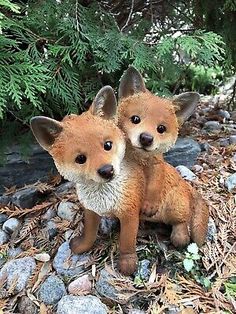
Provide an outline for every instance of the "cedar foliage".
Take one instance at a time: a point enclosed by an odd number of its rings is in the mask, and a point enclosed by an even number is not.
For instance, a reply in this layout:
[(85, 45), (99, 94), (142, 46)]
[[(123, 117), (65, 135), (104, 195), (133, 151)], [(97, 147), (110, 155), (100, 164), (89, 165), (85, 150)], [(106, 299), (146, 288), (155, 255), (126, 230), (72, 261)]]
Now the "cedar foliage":
[[(193, 79), (198, 66), (206, 69), (210, 67), (215, 74), (217, 66), (221, 65), (224, 60), (224, 42), (220, 35), (210, 30), (204, 30), (204, 25), (195, 28), (197, 15), (192, 11), (196, 5), (195, 1), (186, 2), (182, 1), (111, 1), (47, 0), (16, 1), (0, 0), (1, 13), (0, 20), (0, 120), (1, 133), (0, 142), (2, 148), (5, 142), (9, 143), (9, 138), (19, 134), (19, 127), (28, 124), (30, 118), (34, 115), (43, 114), (60, 119), (66, 114), (79, 112), (89, 104), (99, 89), (107, 83), (116, 88), (124, 70), (131, 64), (146, 74), (147, 86), (155, 93), (168, 96), (184, 88), (197, 90), (204, 92), (204, 84), (197, 84)], [(25, 142), (25, 135), (22, 130), (23, 137), (21, 141)], [(179, 30), (178, 36), (171, 36)]]

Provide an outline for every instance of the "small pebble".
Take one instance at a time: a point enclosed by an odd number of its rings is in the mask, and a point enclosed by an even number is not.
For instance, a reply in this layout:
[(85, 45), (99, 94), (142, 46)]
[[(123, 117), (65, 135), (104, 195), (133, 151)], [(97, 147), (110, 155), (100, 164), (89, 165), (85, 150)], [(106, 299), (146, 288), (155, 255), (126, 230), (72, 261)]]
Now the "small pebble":
[(77, 295), (80, 293), (78, 292), (83, 292), (84, 294), (88, 294), (91, 292), (92, 288), (92, 284), (90, 280), (88, 275), (84, 275), (80, 277), (73, 281), (69, 284), (68, 289), (69, 294)]
[(225, 184), (225, 185), (229, 192), (232, 192), (235, 188), (236, 190), (236, 173), (235, 173), (231, 175), (227, 178), (226, 177)]
[(43, 262), (48, 262), (50, 259), (50, 255), (46, 253), (40, 253), (38, 254), (37, 254), (33, 257), (37, 260)]
[(220, 109), (218, 112), (219, 116), (220, 116), (228, 120), (230, 119), (230, 115), (228, 111)]
[(177, 166), (176, 169), (180, 174), (182, 177), (183, 178), (188, 181), (192, 181), (196, 179), (197, 177), (191, 170), (184, 166), (180, 165), (181, 166)]
[(68, 241), (70, 240), (71, 236), (72, 236), (74, 231), (70, 229), (66, 231), (64, 235), (65, 240)]
[(46, 227), (48, 231), (49, 237), (50, 240), (54, 238), (58, 233), (57, 226), (55, 222), (50, 220), (48, 221), (47, 222)]
[(0, 280), (2, 280), (6, 278), (7, 288), (8, 290), (12, 285), (14, 281), (15, 284), (15, 289), (13, 293), (14, 294), (15, 294), (21, 291), (25, 288), (27, 284), (29, 279), (36, 267), (36, 265), (35, 260), (31, 257), (25, 257), (23, 258), (15, 259), (11, 260), (4, 264), (0, 271)]
[(0, 245), (2, 245), (8, 242), (9, 238), (9, 235), (4, 231), (0, 229)]
[(0, 214), (0, 224), (3, 224), (6, 220), (7, 222), (8, 216), (6, 214)]
[(1, 197), (0, 195), (0, 204), (2, 205), (6, 205), (11, 201), (11, 197), (6, 195), (2, 195)]
[(37, 314), (38, 312), (36, 304), (29, 298), (26, 296), (22, 296), (19, 302), (18, 303), (19, 313), (26, 314)]
[(197, 173), (202, 173), (203, 171), (203, 167), (200, 165), (194, 165), (193, 167), (193, 171)]
[(236, 135), (231, 135), (229, 138), (229, 143), (234, 145), (235, 143), (236, 145)]
[(204, 125), (204, 129), (211, 131), (220, 130), (221, 128), (221, 124), (217, 121), (207, 121)]
[(57, 213), (59, 217), (68, 221), (73, 221), (74, 218), (76, 214), (76, 211), (73, 209), (74, 205), (73, 203), (69, 202), (61, 202), (58, 207), (57, 212)]
[(57, 314), (107, 314), (108, 310), (105, 304), (102, 303), (100, 299), (95, 296), (90, 295), (88, 296), (78, 296), (69, 295), (65, 296), (59, 301), (57, 309)]
[(4, 222), (3, 226), (3, 230), (8, 233), (11, 234), (15, 231), (21, 227), (21, 225), (20, 221), (16, 218), (12, 218), (8, 219), (8, 220)]
[(206, 238), (208, 241), (213, 241), (214, 238), (217, 232), (217, 229), (214, 221), (212, 217), (209, 217), (208, 225), (208, 229), (207, 233)]
[(66, 293), (66, 291), (65, 286), (62, 280), (58, 277), (54, 275), (50, 275), (44, 282), (40, 287), (38, 292), (38, 296), (41, 301), (48, 305), (56, 304)]
[(225, 147), (229, 146), (230, 142), (228, 138), (222, 138), (224, 139), (220, 139), (219, 142), (220, 147)]
[(50, 208), (42, 215), (42, 219), (45, 220), (49, 220), (55, 217), (56, 215), (56, 211), (54, 209)]

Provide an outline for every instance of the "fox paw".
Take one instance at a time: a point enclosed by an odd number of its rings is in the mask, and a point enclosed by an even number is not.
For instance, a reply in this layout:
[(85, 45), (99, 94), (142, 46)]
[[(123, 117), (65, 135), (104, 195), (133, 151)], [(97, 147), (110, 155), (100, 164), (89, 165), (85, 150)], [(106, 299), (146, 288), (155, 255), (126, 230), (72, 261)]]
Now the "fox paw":
[(121, 273), (124, 275), (128, 276), (132, 274), (136, 271), (138, 263), (137, 255), (135, 253), (133, 254), (122, 254), (119, 259), (119, 262), (118, 267)]
[(179, 232), (172, 232), (171, 237), (171, 243), (177, 248), (183, 248), (187, 246), (190, 242), (190, 238), (188, 234)]
[(153, 204), (148, 201), (146, 199), (143, 203), (141, 211), (142, 213), (143, 214), (149, 217), (153, 216), (156, 212), (157, 211), (155, 206), (151, 205)]
[(71, 251), (75, 254), (80, 254), (86, 252), (90, 250), (92, 246), (90, 243), (86, 242), (84, 238), (79, 236), (77, 236), (71, 239), (69, 244)]

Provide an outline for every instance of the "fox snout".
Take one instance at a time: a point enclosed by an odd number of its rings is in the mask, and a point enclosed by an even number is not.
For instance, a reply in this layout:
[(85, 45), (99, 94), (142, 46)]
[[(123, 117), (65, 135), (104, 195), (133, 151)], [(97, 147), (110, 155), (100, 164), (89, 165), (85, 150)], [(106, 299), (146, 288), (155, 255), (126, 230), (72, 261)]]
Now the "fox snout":
[(112, 165), (110, 164), (106, 164), (104, 165), (97, 170), (98, 173), (103, 179), (110, 180), (113, 178), (114, 174), (114, 169)]
[(144, 132), (140, 134), (139, 138), (140, 144), (144, 147), (148, 147), (152, 145), (153, 143), (154, 137), (151, 135), (147, 133)]

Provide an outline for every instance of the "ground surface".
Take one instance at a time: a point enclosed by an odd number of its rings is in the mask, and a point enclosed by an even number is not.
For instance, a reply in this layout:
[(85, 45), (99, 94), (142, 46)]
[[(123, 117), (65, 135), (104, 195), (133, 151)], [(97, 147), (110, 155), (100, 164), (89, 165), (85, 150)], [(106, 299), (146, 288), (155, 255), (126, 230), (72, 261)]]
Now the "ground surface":
[[(225, 179), (236, 172), (236, 144), (222, 145), (222, 139), (227, 139), (230, 134), (234, 134), (233, 128), (227, 129), (225, 122), (218, 114), (215, 109), (203, 111), (210, 106), (203, 103), (195, 116), (184, 127), (181, 131), (182, 135), (190, 136), (202, 143), (206, 143), (206, 150), (201, 153), (197, 163), (200, 166), (193, 169), (198, 178), (192, 183), (210, 203), (210, 214), (213, 219), (211, 232), (208, 240), (198, 253), (193, 249), (193, 253), (185, 251), (177, 251), (169, 244), (169, 234), (166, 228), (158, 227), (154, 225), (141, 226), (139, 234), (137, 247), (139, 260), (144, 260), (142, 269), (135, 277), (122, 277), (116, 270), (118, 232), (108, 223), (105, 227), (113, 229), (112, 233), (105, 235), (107, 231), (102, 230), (94, 249), (90, 254), (79, 275), (71, 276), (59, 274), (55, 269), (54, 259), (59, 247), (71, 234), (65, 231), (77, 229), (75, 233), (81, 232), (83, 227), (82, 210), (79, 206), (74, 189), (70, 189), (64, 193), (56, 193), (57, 187), (61, 181), (61, 177), (55, 177), (47, 184), (35, 184), (36, 188), (42, 192), (41, 203), (28, 210), (10, 206), (1, 207), (0, 213), (17, 218), (23, 224), (19, 233), (12, 234), (10, 240), (1, 246), (1, 255), (5, 262), (31, 256), (35, 258), (36, 266), (32, 272), (26, 286), (20, 292), (16, 291), (16, 283), (17, 279), (12, 281), (10, 286), (6, 287), (7, 278), (0, 278), (1, 295), (0, 306), (0, 313), (57, 313), (57, 301), (50, 305), (46, 305), (38, 291), (49, 274), (54, 274), (62, 279), (67, 293), (70, 282), (83, 275), (88, 274), (88, 280), (91, 286), (75, 289), (70, 293), (81, 296), (88, 294), (98, 296), (107, 307), (109, 313), (134, 313), (130, 309), (139, 309), (145, 311), (139, 313), (234, 313), (236, 309), (235, 295), (236, 291), (236, 246), (235, 242), (236, 222), (236, 199), (234, 190), (230, 193), (225, 186)], [(44, 214), (50, 209), (57, 212), (60, 201), (71, 201), (78, 212), (70, 222), (57, 216), (48, 219)], [(105, 267), (106, 272), (113, 277), (112, 286), (115, 290), (111, 292), (111, 286), (104, 292), (96, 285), (101, 271)], [(221, 129), (210, 132), (203, 128), (207, 120), (215, 120), (220, 122)], [(23, 296), (27, 296), (30, 301), (32, 308), (28, 307), (28, 311), (20, 310)], [(23, 250), (14, 257), (9, 256), (9, 247), (19, 247)], [(188, 272), (183, 266), (183, 262), (186, 258), (193, 261), (192, 270)], [(46, 256), (37, 258), (37, 253), (47, 252), (51, 260)], [(69, 257), (62, 266), (67, 270), (70, 266)], [(50, 230), (47, 226), (49, 220), (55, 224)], [(54, 236), (49, 233), (56, 229)], [(6, 193), (13, 193), (14, 188)]]

